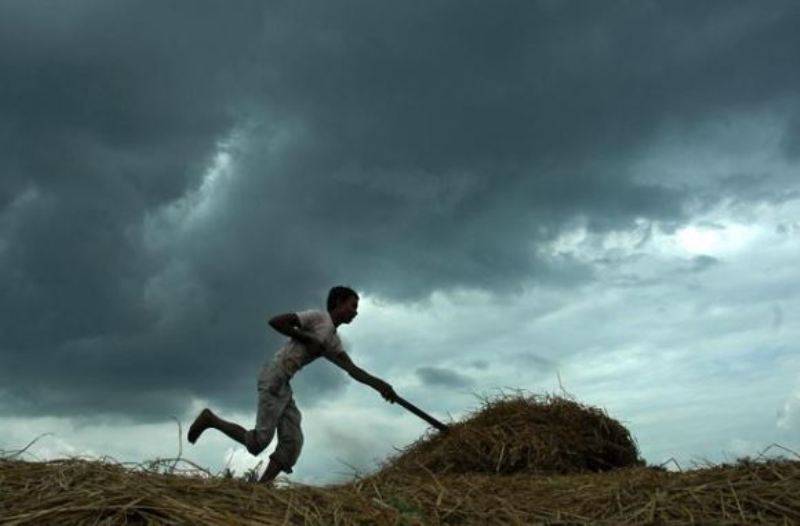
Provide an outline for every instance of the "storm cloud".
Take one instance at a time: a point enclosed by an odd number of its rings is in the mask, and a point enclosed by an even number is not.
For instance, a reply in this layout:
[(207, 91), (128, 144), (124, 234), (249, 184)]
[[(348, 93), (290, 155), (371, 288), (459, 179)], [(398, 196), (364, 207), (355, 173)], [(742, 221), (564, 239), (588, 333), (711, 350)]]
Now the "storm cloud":
[[(336, 2), (147, 3), (86, 1), (65, 3), (4, 2), (0, 8), (0, 224), (0, 413), (16, 415), (123, 415), (140, 421), (161, 421), (185, 410), (192, 395), (235, 409), (252, 407), (256, 369), (282, 342), (264, 321), (270, 315), (322, 306), (329, 286), (342, 283), (385, 301), (413, 304), (438, 291), (477, 289), (499, 297), (516, 295), (530, 281), (567, 290), (595, 282), (599, 266), (568, 253), (545, 250), (580, 223), (592, 234), (641, 230), (644, 223), (672, 231), (724, 200), (779, 203), (797, 196), (782, 170), (720, 171), (681, 145), (688, 136), (704, 142), (691, 147), (724, 149), (737, 123), (766, 118), (779, 135), (779, 162), (794, 163), (798, 152), (800, 8), (793, 2), (507, 2)], [(312, 367), (299, 386), (318, 400), (343, 389), (346, 377), (325, 367)], [(657, 158), (664, 148), (686, 152), (681, 167), (644, 172), (645, 159)], [(421, 368), (423, 381), (450, 385), (465, 383), (434, 368)], [(686, 265), (697, 274), (723, 263), (700, 254)], [(552, 368), (552, 358), (530, 358)]]
[(416, 370), (416, 374), (425, 385), (455, 388), (460, 388), (469, 387), (473, 383), (472, 379), (467, 376), (445, 368), (429, 367), (421, 367)]

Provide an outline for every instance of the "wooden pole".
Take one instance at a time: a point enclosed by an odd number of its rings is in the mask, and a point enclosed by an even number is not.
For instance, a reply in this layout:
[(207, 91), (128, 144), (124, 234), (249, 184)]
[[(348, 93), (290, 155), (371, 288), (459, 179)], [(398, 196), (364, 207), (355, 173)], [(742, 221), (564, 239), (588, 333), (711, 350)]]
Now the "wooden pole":
[(431, 416), (406, 400), (399, 396), (397, 396), (395, 401), (416, 415), (425, 420), (441, 431), (445, 432), (449, 431), (449, 427)]

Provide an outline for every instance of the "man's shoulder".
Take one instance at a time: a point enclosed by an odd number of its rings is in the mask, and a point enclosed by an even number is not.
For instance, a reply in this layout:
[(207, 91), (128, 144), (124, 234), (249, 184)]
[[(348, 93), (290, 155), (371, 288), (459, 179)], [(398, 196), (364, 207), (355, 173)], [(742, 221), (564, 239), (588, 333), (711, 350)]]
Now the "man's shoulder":
[(301, 325), (314, 324), (314, 325), (331, 323), (330, 315), (327, 312), (320, 309), (308, 309), (301, 311), (297, 311), (296, 314), (300, 320)]
[(306, 318), (318, 318), (322, 315), (322, 311), (319, 309), (305, 309), (296, 311), (296, 313), (301, 319)]

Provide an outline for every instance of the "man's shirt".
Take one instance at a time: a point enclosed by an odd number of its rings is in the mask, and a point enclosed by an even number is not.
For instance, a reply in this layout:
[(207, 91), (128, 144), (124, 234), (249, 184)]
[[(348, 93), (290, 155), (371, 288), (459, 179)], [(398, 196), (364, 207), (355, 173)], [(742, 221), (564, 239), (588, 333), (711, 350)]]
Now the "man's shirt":
[(276, 354), (272, 363), (278, 366), (291, 377), (304, 366), (321, 356), (333, 359), (340, 355), (345, 353), (330, 315), (327, 311), (317, 310), (307, 310), (296, 313), (300, 321), (300, 329), (310, 333), (324, 346), (322, 354), (313, 353), (302, 343), (290, 337), (286, 343)]

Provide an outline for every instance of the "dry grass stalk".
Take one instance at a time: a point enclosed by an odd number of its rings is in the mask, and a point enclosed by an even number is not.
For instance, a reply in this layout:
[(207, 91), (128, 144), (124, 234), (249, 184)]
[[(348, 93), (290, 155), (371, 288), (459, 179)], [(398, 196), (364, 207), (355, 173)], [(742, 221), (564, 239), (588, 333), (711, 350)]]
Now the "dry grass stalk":
[[(598, 412), (557, 399), (528, 399), (529, 406), (520, 405), (521, 397), (494, 400), (460, 426), (471, 422), (482, 429), (465, 430), (453, 440), (477, 440), (472, 446), (485, 456), (467, 463), (479, 469), (469, 473), (441, 441), (435, 448), (424, 441), (418, 442), (377, 473), (341, 484), (319, 487), (296, 484), (271, 488), (210, 474), (181, 458), (130, 465), (110, 460), (62, 459), (45, 462), (25, 462), (16, 454), (0, 458), (0, 523), (4, 525), (73, 524), (206, 524), (211, 525), (300, 524), (323, 525), (387, 524), (397, 525), (615, 524), (800, 524), (800, 456), (788, 450), (796, 459), (740, 459), (733, 465), (708, 466), (679, 473), (634, 462), (618, 469), (576, 472), (576, 466), (606, 467), (594, 459), (606, 439), (624, 444), (624, 433)], [(558, 435), (573, 441), (577, 435), (592, 443), (562, 456), (544, 453), (536, 446), (525, 451), (519, 440), (531, 438), (524, 434), (531, 422), (552, 434), (542, 444)], [(601, 426), (600, 431), (554, 430), (569, 414)], [(574, 461), (574, 451), (588, 452), (592, 460)], [(547, 411), (529, 404), (550, 405)], [(535, 461), (550, 462), (544, 470)]]

